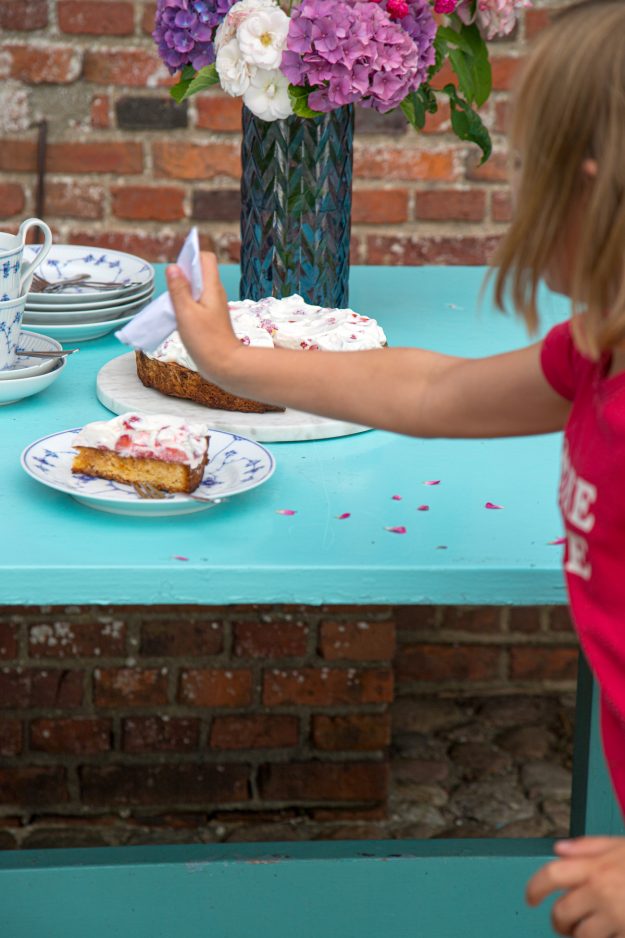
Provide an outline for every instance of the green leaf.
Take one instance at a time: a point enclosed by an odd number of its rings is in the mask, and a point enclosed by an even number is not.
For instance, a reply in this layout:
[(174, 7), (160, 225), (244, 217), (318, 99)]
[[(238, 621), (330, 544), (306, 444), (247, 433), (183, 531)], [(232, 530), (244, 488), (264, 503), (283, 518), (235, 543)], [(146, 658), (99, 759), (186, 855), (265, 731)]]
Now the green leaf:
[(177, 103), (181, 103), (186, 97), (191, 80), (184, 80), (181, 78), (176, 85), (172, 86), (169, 91), (170, 95)]
[(468, 101), (473, 101), (475, 98), (475, 87), (471, 64), (472, 58), (458, 49), (449, 49), (449, 61), (458, 79), (458, 84), (461, 92)]
[(482, 159), (480, 165), (484, 163), (490, 156), (492, 151), (492, 143), (489, 134), (478, 113), (474, 111), (470, 104), (459, 96), (453, 84), (447, 84), (443, 90), (449, 97), (451, 109), (451, 121), (453, 130), (460, 139), (475, 143), (482, 151)]
[(476, 24), (474, 23), (469, 25), (463, 24), (460, 34), (464, 43), (468, 43), (471, 49), (470, 60), (470, 66), (472, 73), (475, 94), (473, 99), (479, 107), (488, 99), (492, 89), (492, 73), (487, 46)]
[(181, 74), (181, 79), (185, 81), (190, 81), (194, 78), (197, 73), (195, 68), (191, 65), (187, 65), (182, 68)]
[(457, 76), (460, 90), (467, 101), (481, 106), (488, 98), (492, 89), (492, 75), (487, 46), (478, 28), (474, 23), (469, 25), (463, 23), (458, 19), (454, 19), (455, 28), (448, 26), (439, 27), (435, 41), (437, 61), (448, 57), (452, 68)]
[(426, 112), (422, 102), (416, 92), (410, 92), (407, 96), (401, 103), (400, 107), (409, 123), (417, 130), (422, 130), (425, 125), (426, 117)]
[(202, 68), (195, 76), (188, 87), (187, 96), (189, 96), (219, 83), (219, 77), (215, 63)]
[(293, 110), (296, 115), (303, 118), (314, 118), (320, 116), (321, 112), (316, 111), (310, 108), (308, 104), (308, 98), (313, 89), (308, 86), (301, 86), (289, 85), (288, 91)]

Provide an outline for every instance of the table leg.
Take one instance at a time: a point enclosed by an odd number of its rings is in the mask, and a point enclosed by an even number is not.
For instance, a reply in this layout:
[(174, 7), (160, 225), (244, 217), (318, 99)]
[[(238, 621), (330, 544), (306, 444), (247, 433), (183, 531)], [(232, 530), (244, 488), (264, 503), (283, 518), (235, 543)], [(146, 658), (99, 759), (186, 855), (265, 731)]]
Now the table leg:
[(584, 655), (580, 654), (576, 711), (576, 720), (571, 817), (571, 836), (594, 835), (625, 835), (625, 827), (613, 791), (603, 753), (600, 728), (600, 698), (599, 691)]

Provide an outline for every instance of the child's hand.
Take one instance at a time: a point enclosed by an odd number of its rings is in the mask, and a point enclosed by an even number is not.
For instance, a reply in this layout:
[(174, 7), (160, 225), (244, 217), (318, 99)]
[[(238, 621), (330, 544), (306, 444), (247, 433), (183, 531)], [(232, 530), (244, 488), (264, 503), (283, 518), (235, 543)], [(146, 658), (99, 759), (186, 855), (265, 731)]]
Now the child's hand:
[(625, 938), (625, 838), (586, 837), (560, 843), (555, 846), (559, 858), (539, 870), (530, 881), (527, 888), (527, 899), (530, 905), (537, 905), (554, 891), (563, 891), (564, 895), (553, 905), (552, 922), (557, 934), (577, 938)]
[(167, 278), (168, 288), (177, 319), (178, 327), (183, 343), (198, 366), (207, 377), (218, 377), (223, 371), (231, 354), (241, 348), (232, 329), (225, 292), (219, 276), (217, 260), (214, 254), (202, 252), (201, 257), (202, 274), (204, 287), (199, 303), (193, 300), (187, 279), (179, 268), (174, 265), (167, 268)]

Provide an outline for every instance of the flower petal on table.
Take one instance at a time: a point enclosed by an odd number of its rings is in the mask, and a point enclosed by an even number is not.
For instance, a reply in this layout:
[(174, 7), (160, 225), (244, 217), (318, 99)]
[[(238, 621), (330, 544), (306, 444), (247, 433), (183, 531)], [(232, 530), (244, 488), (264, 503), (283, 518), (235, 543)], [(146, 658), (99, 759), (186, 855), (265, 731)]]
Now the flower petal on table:
[(429, 481), (424, 481), (423, 485), (433, 486), (441, 484), (441, 480), (427, 480)]
[(185, 556), (179, 555), (175, 555), (172, 557), (176, 560), (185, 562), (189, 560), (189, 558)]
[(392, 500), (398, 501), (400, 501), (402, 500), (402, 496), (396, 494), (396, 495), (391, 496)]
[(418, 506), (416, 510), (419, 511), (429, 511), (429, 505), (425, 504)]
[(503, 509), (504, 506), (500, 505), (494, 503), (489, 501), (490, 502), (486, 502), (484, 507), (487, 509), (495, 510), (499, 510)]
[(386, 526), (385, 529), (388, 532), (396, 534), (406, 534), (408, 529), (404, 526)]
[(277, 514), (285, 516), (292, 516), (298, 513), (294, 510), (290, 509), (279, 509), (275, 511)]
[(338, 516), (336, 516), (337, 520), (343, 520), (347, 519), (352, 516), (350, 512), (345, 512)]

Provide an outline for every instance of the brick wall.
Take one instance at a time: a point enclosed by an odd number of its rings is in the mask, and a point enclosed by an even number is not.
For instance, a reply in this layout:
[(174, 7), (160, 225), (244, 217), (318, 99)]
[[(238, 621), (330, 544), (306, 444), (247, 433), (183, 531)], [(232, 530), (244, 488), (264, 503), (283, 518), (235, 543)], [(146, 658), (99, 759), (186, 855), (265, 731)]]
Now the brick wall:
[[(225, 261), (238, 258), (239, 101), (209, 92), (178, 108), (167, 96), (168, 75), (157, 59), (151, 38), (154, 5), (133, 0), (0, 0), (0, 78), (0, 223), (5, 230), (35, 210), (36, 123), (44, 118), (49, 122), (48, 181), (45, 215), (61, 240), (126, 248), (154, 260), (171, 261), (191, 220), (200, 225), (205, 245), (214, 247)], [(354, 260), (363, 264), (484, 263), (509, 216), (504, 131), (507, 97), (528, 38), (544, 25), (549, 8), (565, 5), (561, 0), (537, 0), (512, 39), (492, 45), (494, 93), (483, 114), (494, 135), (495, 154), (486, 166), (477, 169), (475, 150), (460, 143), (450, 133), (445, 111), (430, 120), (425, 133), (417, 137), (400, 114), (383, 116), (360, 109), (355, 160)]]
[(566, 615), (560, 610), (455, 609), (366, 607), (242, 607), (211, 607), (0, 609), (0, 847), (324, 837), (449, 836), (459, 829), (470, 834), (514, 833), (553, 832), (563, 827), (568, 795), (569, 744), (576, 650)]

